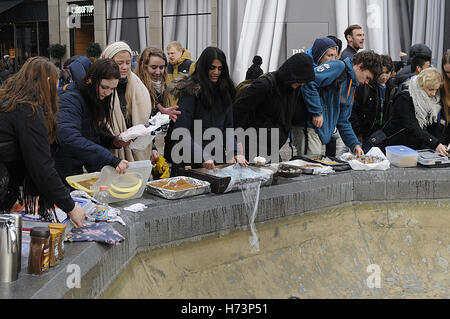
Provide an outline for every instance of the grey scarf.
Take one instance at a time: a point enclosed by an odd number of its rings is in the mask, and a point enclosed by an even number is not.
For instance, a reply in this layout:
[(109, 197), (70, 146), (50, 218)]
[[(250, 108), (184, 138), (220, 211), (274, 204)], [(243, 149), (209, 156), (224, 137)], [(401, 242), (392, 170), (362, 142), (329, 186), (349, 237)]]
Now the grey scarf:
[(418, 121), (421, 128), (437, 122), (439, 113), (442, 107), (440, 103), (440, 95), (439, 90), (434, 97), (430, 98), (425, 91), (425, 90), (420, 87), (417, 76), (413, 76), (409, 82), (409, 91), (414, 103), (415, 115)]

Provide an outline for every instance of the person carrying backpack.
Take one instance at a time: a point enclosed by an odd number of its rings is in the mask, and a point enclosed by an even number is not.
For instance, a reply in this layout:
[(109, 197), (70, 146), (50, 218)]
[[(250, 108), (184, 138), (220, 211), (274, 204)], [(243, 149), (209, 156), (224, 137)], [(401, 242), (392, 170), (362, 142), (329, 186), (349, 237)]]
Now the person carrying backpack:
[[(278, 70), (264, 75), (256, 79), (242, 91), (242, 94), (234, 101), (233, 108), (234, 127), (246, 130), (249, 128), (255, 128), (257, 137), (257, 154), (251, 154), (248, 141), (244, 142), (245, 148), (245, 156), (247, 160), (251, 159), (256, 156), (272, 155), (272, 152), (276, 152), (276, 157), (279, 157), (279, 150), (286, 142), (288, 138), (293, 116), (300, 96), (300, 92), (297, 88), (309, 82), (314, 80), (313, 60), (305, 53), (297, 53), (284, 62)], [(265, 146), (260, 147), (259, 143), (261, 131), (260, 129), (265, 129), (267, 133), (267, 142), (266, 149), (261, 149)], [(274, 129), (278, 129), (278, 149), (273, 149), (271, 142)]]
[[(381, 71), (381, 59), (379, 55), (372, 51), (363, 51), (354, 55), (352, 59), (347, 58), (343, 61), (337, 60), (326, 63), (315, 68), (315, 80), (306, 84), (301, 90), (308, 113), (308, 118), (303, 119), (309, 127), (314, 127), (323, 145), (329, 144), (336, 127), (344, 143), (352, 151), (357, 155), (364, 155), (361, 145), (356, 136), (349, 121), (354, 101), (354, 96), (357, 85), (368, 84), (370, 80), (377, 78)], [(321, 150), (317, 150), (311, 154), (321, 154)]]

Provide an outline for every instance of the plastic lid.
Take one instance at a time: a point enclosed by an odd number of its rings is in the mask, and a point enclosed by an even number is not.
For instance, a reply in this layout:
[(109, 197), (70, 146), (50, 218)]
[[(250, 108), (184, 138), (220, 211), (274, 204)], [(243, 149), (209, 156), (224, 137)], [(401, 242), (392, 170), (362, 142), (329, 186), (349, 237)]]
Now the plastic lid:
[(418, 154), (418, 152), (408, 147), (402, 145), (399, 145), (395, 146), (390, 146), (386, 147), (386, 151), (388, 151), (396, 155), (403, 156), (417, 156)]
[(31, 237), (48, 238), (50, 235), (50, 231), (48, 228), (44, 227), (33, 227), (31, 230), (30, 235)]
[(100, 186), (100, 191), (105, 191), (109, 188), (107, 186), (103, 185)]

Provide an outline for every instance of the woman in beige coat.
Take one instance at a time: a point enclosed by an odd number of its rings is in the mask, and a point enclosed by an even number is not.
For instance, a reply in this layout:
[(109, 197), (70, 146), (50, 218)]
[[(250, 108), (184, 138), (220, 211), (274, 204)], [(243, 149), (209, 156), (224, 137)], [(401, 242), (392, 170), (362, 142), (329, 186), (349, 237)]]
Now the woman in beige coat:
[[(101, 58), (112, 58), (119, 66), (121, 77), (112, 101), (113, 105), (113, 127), (111, 128), (112, 134), (117, 135), (125, 131), (130, 127), (141, 124), (147, 124), (152, 111), (152, 102), (148, 90), (136, 74), (131, 71), (132, 52), (130, 46), (124, 42), (120, 41), (109, 44), (102, 53)], [(159, 155), (155, 147), (150, 146), (144, 151), (137, 151), (133, 150), (129, 147), (125, 147), (121, 149), (112, 151), (117, 157), (131, 161), (151, 160), (154, 163)]]

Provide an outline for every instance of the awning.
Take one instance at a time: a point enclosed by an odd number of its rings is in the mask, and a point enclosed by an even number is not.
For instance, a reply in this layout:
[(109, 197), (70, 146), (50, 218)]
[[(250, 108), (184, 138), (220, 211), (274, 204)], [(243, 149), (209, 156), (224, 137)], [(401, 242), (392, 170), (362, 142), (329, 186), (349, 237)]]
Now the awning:
[(25, 0), (8, 0), (4, 1), (0, 1), (0, 14), (6, 11), (23, 2)]

